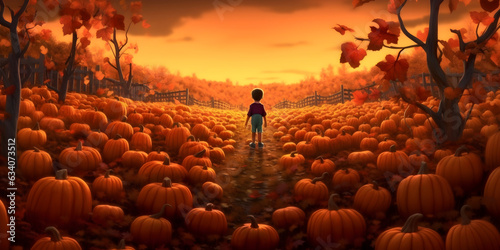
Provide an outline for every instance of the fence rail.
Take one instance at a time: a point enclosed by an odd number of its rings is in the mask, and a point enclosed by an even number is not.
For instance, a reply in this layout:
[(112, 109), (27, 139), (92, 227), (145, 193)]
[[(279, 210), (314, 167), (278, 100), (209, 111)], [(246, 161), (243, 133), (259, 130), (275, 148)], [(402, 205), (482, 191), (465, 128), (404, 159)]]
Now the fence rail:
[[(164, 93), (155, 91), (155, 93), (146, 97), (146, 93), (150, 93), (151, 89), (146, 85), (139, 83), (132, 83), (130, 93), (131, 99), (135, 101), (166, 102), (176, 103), (176, 101), (186, 105), (195, 105), (215, 108), (218, 109), (243, 109), (243, 106), (234, 106), (222, 101), (216, 100), (213, 98), (209, 101), (201, 101), (197, 100), (189, 94), (189, 89)], [(53, 90), (57, 91), (61, 87), (62, 77), (60, 73), (56, 70), (48, 70), (45, 66), (45, 56), (41, 53), (39, 58), (28, 57), (21, 59), (20, 71), (22, 80), (24, 80), (23, 85), (27, 84), (39, 86), (44, 85)], [(96, 95), (99, 88), (107, 88), (115, 94), (123, 96), (125, 91), (121, 85), (112, 82), (105, 79), (99, 80), (96, 77), (94, 72), (100, 71), (100, 67), (98, 64), (94, 70), (87, 67), (76, 67), (73, 74), (68, 83), (68, 92), (75, 92)], [(7, 58), (0, 58), (0, 64), (6, 64)], [(4, 69), (6, 78), (10, 72)]]

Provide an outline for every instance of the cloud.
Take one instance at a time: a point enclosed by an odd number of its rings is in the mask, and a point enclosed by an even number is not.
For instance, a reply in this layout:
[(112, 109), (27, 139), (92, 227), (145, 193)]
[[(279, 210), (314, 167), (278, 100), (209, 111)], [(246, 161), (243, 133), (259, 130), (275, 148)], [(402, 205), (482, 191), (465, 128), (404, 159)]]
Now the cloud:
[(266, 70), (261, 72), (264, 74), (284, 74), (282, 73), (291, 74), (308, 75), (315, 74), (312, 72), (303, 70), (295, 69), (289, 69), (285, 70)]
[(189, 36), (183, 36), (185, 37), (177, 38), (167, 39), (167, 42), (171, 43), (184, 42), (189, 42), (194, 41), (193, 37)]
[(304, 45), (308, 45), (309, 43), (305, 41), (300, 41), (298, 42), (293, 42), (275, 43), (270, 45), (271, 47), (282, 48), (294, 47)]

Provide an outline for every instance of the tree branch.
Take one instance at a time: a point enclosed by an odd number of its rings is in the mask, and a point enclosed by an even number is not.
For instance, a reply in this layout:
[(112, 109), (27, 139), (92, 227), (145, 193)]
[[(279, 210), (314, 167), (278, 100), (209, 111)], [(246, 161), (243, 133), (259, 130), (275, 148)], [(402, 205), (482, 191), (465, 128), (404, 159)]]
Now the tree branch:
[(467, 60), (468, 61), (464, 61), (464, 72), (459, 82), (458, 87), (463, 89), (467, 88), (467, 87), (470, 83), (472, 81), (474, 70), (475, 61), (477, 56), (476, 54), (470, 54)]
[(465, 50), (466, 45), (464, 41), (461, 33), (460, 30), (452, 29), (450, 29), (451, 32), (456, 34), (459, 40), (459, 45), (460, 51), (464, 52)]
[[(13, 21), (14, 19), (14, 18), (18, 20), (25, 11), (26, 10), (29, 3), (29, 0), (24, 0), (23, 4), (19, 11), (13, 15)], [(3, 12), (2, 13), (3, 15)]]
[(4, 0), (0, 0), (0, 23), (2, 26), (9, 27), (11, 23), (5, 20), (4, 16), (3, 12), (4, 14), (5, 9), (5, 5), (3, 1)]
[(401, 16), (401, 12), (404, 6), (406, 5), (407, 1), (408, 0), (405, 0), (400, 6), (397, 11), (398, 20), (402, 31), (405, 35), (419, 46), (421, 47), (425, 47), (426, 45), (425, 43), (415, 36), (408, 31), (405, 26), (403, 22), (403, 20)]
[(133, 77), (132, 70), (132, 63), (130, 63), (129, 66), (129, 75), (127, 83), (129, 85), (131, 82)]
[(109, 61), (108, 64), (115, 69), (118, 70), (118, 68), (113, 64)]
[(28, 50), (30, 43), (30, 35), (28, 31), (28, 28), (26, 27), (27, 23), (25, 26), (25, 31), (28, 38), (27, 41), (26, 45), (25, 45), (21, 51), (20, 56), (21, 57), (23, 57), (27, 50)]
[[(115, 58), (116, 56), (116, 54), (113, 41), (107, 41), (108, 45), (109, 46), (112, 53)], [(113, 43), (113, 45), (112, 47), (110, 43)]]
[(126, 39), (124, 43), (119, 49), (120, 52), (127, 44), (128, 42), (128, 34), (130, 27), (132, 23), (133, 22), (130, 22), (125, 33), (125, 37)]

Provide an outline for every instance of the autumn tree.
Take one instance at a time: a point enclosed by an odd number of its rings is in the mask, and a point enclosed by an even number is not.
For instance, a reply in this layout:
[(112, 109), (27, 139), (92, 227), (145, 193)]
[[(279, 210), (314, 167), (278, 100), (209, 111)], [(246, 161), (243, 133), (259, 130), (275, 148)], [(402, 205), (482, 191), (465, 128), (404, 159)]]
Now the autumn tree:
[[(497, 37), (496, 33), (499, 28), (498, 21), (500, 17), (499, 0), (479, 0), (481, 6), (484, 11), (471, 11), (470, 15), (473, 21), (477, 26), (474, 33), (465, 38), (463, 30), (457, 29), (450, 29), (451, 33), (455, 35), (456, 39), (445, 40), (438, 37), (439, 13), (443, 0), (429, 0), (430, 8), (428, 25), (426, 31), (416, 35), (411, 33), (406, 27), (401, 13), (409, 0), (390, 0), (388, 6), (389, 11), (397, 16), (399, 22), (392, 22), (381, 19), (372, 20), (376, 25), (372, 26), (368, 37), (354, 37), (358, 42), (368, 42), (367, 50), (377, 51), (386, 48), (400, 50), (396, 55), (387, 55), (384, 60), (375, 65), (385, 72), (384, 80), (386, 84), (392, 81), (406, 82), (407, 78), (407, 72), (409, 65), (407, 59), (400, 57), (403, 50), (411, 48), (420, 48), (424, 51), (428, 70), (432, 78), (439, 88), (441, 99), (437, 108), (427, 106), (422, 103), (427, 96), (421, 94), (421, 89), (400, 88), (401, 97), (405, 102), (415, 105), (429, 115), (437, 126), (434, 133), (438, 142), (455, 141), (459, 139), (472, 109), (462, 116), (458, 105), (462, 95), (476, 95), (471, 100), (478, 102), (483, 96), (477, 93), (484, 91), (477, 83), (473, 84), (473, 76), (475, 72), (475, 64), (480, 59), (489, 60), (488, 47), (497, 42)], [(366, 55), (366, 50), (359, 47), (355, 42), (347, 42), (341, 45), (342, 52), (340, 60), (341, 63), (349, 63), (352, 68), (358, 67), (360, 62)], [(448, 79), (441, 64), (443, 56), (450, 59), (457, 57), (462, 61), (463, 69), (462, 76), (456, 85)], [(396, 46), (401, 32), (415, 44), (405, 46)], [(349, 27), (342, 25), (334, 27), (339, 33), (354, 32)], [(459, 0), (450, 0), (448, 6), (451, 13), (457, 8)], [(357, 7), (370, 2), (370, 0), (353, 0), (353, 5)], [(460, 0), (467, 5), (470, 1)], [(496, 11), (492, 16), (488, 13)]]
[(9, 140), (16, 139), (17, 133), (17, 123), (19, 115), (20, 106), (22, 81), (20, 71), (20, 63), (21, 59), (27, 50), (30, 44), (29, 39), (28, 24), (33, 22), (34, 18), (34, 14), (30, 15), (26, 15), (26, 11), (30, 2), (29, 0), (24, 0), (19, 9), (15, 10), (11, 6), (7, 6), (10, 17), (10, 21), (4, 17), (4, 12), (6, 7), (4, 1), (0, 0), (0, 25), (8, 29), (10, 38), (11, 50), (7, 61), (7, 65), (1, 65), (8, 67), (8, 75), (1, 66), (0, 72), (4, 87), (2, 90), (3, 94), (6, 94), (6, 101), (5, 112), (0, 120), (0, 133), (2, 144), (2, 156), (8, 157), (8, 150)]

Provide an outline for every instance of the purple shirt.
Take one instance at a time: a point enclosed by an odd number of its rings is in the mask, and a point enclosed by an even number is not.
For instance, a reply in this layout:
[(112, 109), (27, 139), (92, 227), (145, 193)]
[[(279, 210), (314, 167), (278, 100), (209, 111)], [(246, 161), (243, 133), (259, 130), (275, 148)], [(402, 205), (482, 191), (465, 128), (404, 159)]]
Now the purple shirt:
[(249, 113), (246, 115), (251, 116), (254, 114), (261, 114), (264, 118), (267, 114), (264, 108), (264, 105), (260, 103), (256, 103), (256, 102), (250, 105)]

